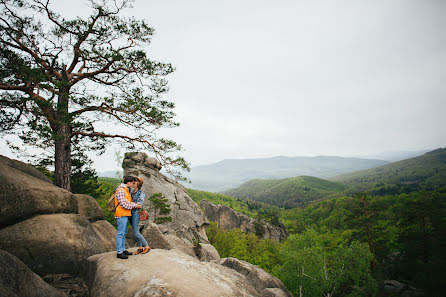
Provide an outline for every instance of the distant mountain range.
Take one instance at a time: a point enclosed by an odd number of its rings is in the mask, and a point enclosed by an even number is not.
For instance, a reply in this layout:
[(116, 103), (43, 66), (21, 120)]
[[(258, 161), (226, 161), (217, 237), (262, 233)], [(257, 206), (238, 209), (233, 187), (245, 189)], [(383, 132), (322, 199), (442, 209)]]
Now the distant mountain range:
[(431, 191), (441, 187), (446, 186), (446, 148), (440, 148), (416, 157), (391, 163), (385, 165), (356, 172), (345, 174), (331, 178), (330, 180), (336, 182), (349, 186), (349, 193), (366, 192), (376, 195), (381, 195), (407, 193), (414, 191), (425, 190)]
[(372, 159), (387, 160), (385, 161), (393, 162), (411, 158), (419, 156), (433, 150), (434, 149), (424, 149), (426, 150), (408, 151), (387, 151), (383, 152), (373, 155), (366, 155), (354, 156), (358, 158)]
[(291, 208), (305, 205), (311, 202), (338, 196), (351, 195), (363, 192), (378, 196), (395, 195), (417, 191), (430, 191), (440, 189), (446, 190), (446, 148), (442, 148), (424, 154), (420, 156), (387, 164), (377, 167), (345, 174), (326, 180), (308, 176), (302, 176), (283, 179), (255, 179), (244, 183), (236, 188), (224, 191), (224, 194), (245, 200), (259, 201), (280, 207)]
[(122, 178), (123, 172), (121, 171), (104, 171), (100, 172), (97, 172), (98, 177), (102, 177), (117, 178)]
[(193, 167), (190, 173), (186, 175), (192, 183), (185, 186), (189, 188), (213, 192), (219, 192), (237, 187), (243, 183), (253, 179), (276, 179), (300, 176), (304, 175), (327, 179), (342, 174), (375, 167), (389, 163), (388, 161), (372, 159), (349, 158), (330, 156), (304, 157), (289, 157), (282, 156), (278, 157), (254, 159), (230, 159), (208, 165)]

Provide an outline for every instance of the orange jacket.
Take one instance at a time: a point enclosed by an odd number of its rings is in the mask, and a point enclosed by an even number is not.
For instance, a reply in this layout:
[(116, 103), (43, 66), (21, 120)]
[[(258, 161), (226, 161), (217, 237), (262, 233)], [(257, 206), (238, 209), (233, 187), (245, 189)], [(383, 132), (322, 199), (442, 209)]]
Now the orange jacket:
[(116, 190), (115, 195), (115, 199), (114, 199), (116, 210), (114, 216), (117, 217), (131, 216), (131, 209), (127, 209), (122, 207), (118, 202), (116, 195), (118, 192), (119, 191), (124, 191), (125, 197), (125, 198), (129, 204), (132, 202), (132, 199), (128, 188), (124, 187), (120, 187)]

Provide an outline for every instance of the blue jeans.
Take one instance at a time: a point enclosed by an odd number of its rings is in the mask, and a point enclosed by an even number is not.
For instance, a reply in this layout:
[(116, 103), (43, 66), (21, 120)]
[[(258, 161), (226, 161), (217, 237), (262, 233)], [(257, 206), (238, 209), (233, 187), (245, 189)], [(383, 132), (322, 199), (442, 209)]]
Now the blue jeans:
[(145, 239), (139, 231), (139, 212), (137, 211), (132, 211), (131, 221), (132, 231), (133, 229), (133, 234), (137, 242), (138, 246), (140, 246), (140, 247), (144, 246), (144, 247), (148, 245), (147, 241)]
[(125, 250), (125, 243), (126, 235), (128, 231), (128, 226), (129, 218), (131, 217), (125, 216), (124, 217), (120, 217), (116, 219), (117, 221), (117, 232), (116, 245), (117, 253), (120, 254)]

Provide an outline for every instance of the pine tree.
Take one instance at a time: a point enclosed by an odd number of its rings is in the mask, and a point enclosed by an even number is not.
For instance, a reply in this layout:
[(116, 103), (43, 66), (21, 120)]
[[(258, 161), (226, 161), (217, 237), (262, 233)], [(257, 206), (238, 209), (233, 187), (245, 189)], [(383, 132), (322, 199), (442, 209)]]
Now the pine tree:
[(172, 157), (168, 154), (181, 150), (181, 146), (171, 140), (158, 138), (155, 133), (159, 128), (179, 126), (174, 120), (174, 103), (161, 99), (169, 89), (165, 77), (174, 71), (172, 65), (151, 60), (145, 52), (154, 32), (144, 21), (121, 16), (123, 10), (129, 6), (130, 0), (90, 0), (91, 14), (86, 18), (66, 19), (53, 10), (49, 0), (1, 0), (0, 5), (0, 133), (16, 133), (24, 143), (41, 149), (35, 156), (42, 154), (54, 160), (54, 185), (70, 190), (72, 146), (80, 146), (85, 151), (103, 153), (110, 140), (119, 141), (125, 148), (146, 150), (153, 153), (170, 173), (180, 177), (172, 168), (179, 167), (187, 170), (189, 166), (182, 157)]
[(163, 196), (162, 193), (154, 193), (148, 198), (151, 202), (152, 207), (154, 215), (154, 222), (158, 224), (161, 224), (166, 222), (170, 222), (172, 219), (172, 217), (168, 216), (171, 211), (169, 202), (168, 204), (168, 199)]

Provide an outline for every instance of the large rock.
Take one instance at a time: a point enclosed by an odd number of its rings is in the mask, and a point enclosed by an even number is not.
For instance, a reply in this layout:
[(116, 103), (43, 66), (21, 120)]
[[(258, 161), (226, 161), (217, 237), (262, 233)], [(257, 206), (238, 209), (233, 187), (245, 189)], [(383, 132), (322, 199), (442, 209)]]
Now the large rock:
[[(193, 200), (188, 196), (185, 187), (160, 173), (161, 166), (157, 160), (153, 158), (149, 158), (146, 153), (126, 153), (123, 162), (124, 175), (130, 175), (144, 178), (144, 183), (142, 189), (146, 195), (146, 199), (143, 207), (149, 210), (152, 209), (149, 200), (150, 195), (156, 193), (162, 193), (167, 199), (170, 205), (172, 221), (158, 226), (162, 234), (164, 234), (170, 246), (181, 249), (191, 255), (194, 254), (193, 249), (195, 239), (200, 243), (209, 243), (208, 239), (205, 233), (205, 227), (209, 224), (203, 212)], [(153, 211), (150, 211), (149, 220), (153, 222)], [(181, 236), (186, 233), (188, 239)], [(184, 244), (185, 240), (190, 240)]]
[[(95, 229), (86, 217), (76, 214), (52, 214), (50, 215), (40, 215), (0, 230), (0, 248), (9, 252), (15, 255), (19, 258), (30, 268), (41, 276), (48, 274), (61, 273), (67, 273), (71, 275), (78, 275), (83, 272), (89, 256), (110, 251), (115, 250), (114, 246), (104, 244), (104, 239), (97, 235), (101, 230), (100, 225)], [(115, 240), (115, 238), (110, 238), (110, 242)]]
[(411, 297), (422, 297), (426, 295), (420, 290), (411, 286), (399, 282), (395, 280), (384, 280), (383, 285), (383, 291), (392, 296)]
[(51, 179), (34, 167), (33, 166), (23, 162), (16, 160), (0, 155), (0, 163), (3, 163), (10, 167), (20, 171), (48, 183), (52, 183)]
[[(19, 170), (8, 165), (11, 161), (5, 162), (4, 157), (0, 161), (0, 228), (14, 224), (40, 214), (63, 213), (77, 213), (78, 209), (78, 203), (76, 198), (71, 192), (53, 185)], [(12, 162), (17, 165), (19, 161)]]
[(78, 214), (86, 216), (91, 222), (94, 222), (100, 220), (104, 220), (104, 213), (95, 199), (89, 195), (83, 194), (74, 194), (78, 202)]
[(99, 220), (92, 223), (93, 230), (94, 230), (97, 236), (97, 237), (101, 242), (100, 244), (108, 251), (115, 250), (116, 248), (116, 241), (117, 231), (108, 221), (104, 220)]
[(31, 271), (26, 265), (13, 255), (0, 249), (0, 296), (17, 297), (63, 297), (64, 295), (41, 279), (38, 275)]
[(167, 240), (159, 228), (158, 225), (152, 222), (147, 222), (149, 223), (145, 224), (143, 229), (141, 233), (144, 237), (148, 243), (151, 248), (158, 249), (172, 249), (172, 247)]
[(89, 283), (91, 287), (90, 297), (123, 297), (137, 296), (141, 297), (164, 296), (171, 296), (194, 297), (199, 296), (214, 297), (229, 297), (238, 296), (242, 297), (289, 296), (289, 292), (285, 291), (278, 287), (265, 288), (261, 286), (257, 287), (245, 275), (227, 267), (211, 262), (202, 262), (177, 250), (167, 250), (153, 249), (148, 254), (131, 256), (126, 260), (117, 259), (115, 253), (107, 253), (90, 257)]
[(257, 221), (224, 205), (217, 205), (205, 200), (200, 201), (200, 205), (204, 211), (207, 218), (211, 221), (217, 222), (218, 226), (224, 229), (229, 229), (238, 228), (245, 232), (256, 233), (256, 224), (260, 223), (263, 229), (261, 233), (262, 238), (267, 239), (274, 239), (280, 241), (287, 237), (287, 233), (284, 225), (279, 226), (275, 226), (263, 221)]
[(245, 261), (240, 260), (235, 258), (225, 258), (220, 260), (220, 264), (226, 267), (233, 269), (238, 272), (244, 275), (251, 284), (259, 291), (264, 295), (269, 296), (272, 292), (271, 288), (275, 291), (278, 289), (287, 294), (286, 296), (292, 297), (292, 295), (288, 292), (286, 288), (280, 280), (266, 272), (262, 269), (256, 266)]

